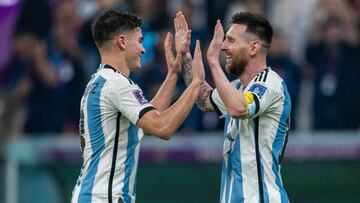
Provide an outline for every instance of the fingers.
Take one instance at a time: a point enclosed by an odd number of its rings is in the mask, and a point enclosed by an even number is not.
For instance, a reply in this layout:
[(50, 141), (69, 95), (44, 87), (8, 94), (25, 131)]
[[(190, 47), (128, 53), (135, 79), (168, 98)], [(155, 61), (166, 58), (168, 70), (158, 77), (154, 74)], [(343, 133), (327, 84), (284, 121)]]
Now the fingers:
[(198, 40), (196, 40), (196, 44), (195, 48), (194, 59), (197, 60), (202, 60), (202, 54), (200, 45), (200, 41)]
[(171, 33), (169, 32), (168, 32), (165, 39), (164, 43), (164, 47), (165, 51), (167, 49), (171, 49), (173, 41), (173, 37)]
[(205, 77), (203, 61), (202, 60), (202, 56), (200, 42), (199, 40), (196, 40), (196, 44), (194, 54), (194, 58), (192, 66), (193, 75), (193, 79), (201, 82), (204, 81)]
[(183, 15), (181, 11), (180, 10), (179, 21), (179, 22), (181, 29), (186, 30), (188, 30), (188, 26), (184, 15)]
[(176, 16), (174, 20), (174, 23), (175, 31), (184, 30), (188, 30), (188, 25), (184, 16), (181, 11), (178, 11), (176, 14)]
[(174, 60), (174, 57), (172, 51), (173, 36), (172, 35), (170, 32), (168, 32), (164, 43), (165, 56), (167, 60)]
[(218, 31), (219, 37), (221, 37), (222, 40), (224, 33), (222, 24), (220, 20), (218, 18), (217, 23), (218, 29), (217, 27)]
[(216, 24), (215, 26), (213, 38), (214, 39), (218, 41), (222, 40), (220, 41), (222, 41), (224, 37), (224, 33), (222, 25), (220, 20), (218, 19)]
[(179, 21), (177, 17), (174, 19), (174, 22), (175, 32), (178, 32), (180, 30)]

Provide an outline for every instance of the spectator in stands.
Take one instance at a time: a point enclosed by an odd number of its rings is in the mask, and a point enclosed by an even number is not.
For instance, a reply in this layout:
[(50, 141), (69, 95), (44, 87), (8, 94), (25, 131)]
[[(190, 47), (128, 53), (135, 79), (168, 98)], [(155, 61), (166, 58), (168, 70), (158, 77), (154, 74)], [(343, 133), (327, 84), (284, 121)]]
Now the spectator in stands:
[(313, 99), (314, 125), (315, 130), (347, 130), (359, 128), (359, 110), (360, 94), (359, 71), (360, 63), (358, 59), (359, 55), (359, 49), (351, 44), (350, 38), (346, 38), (345, 28), (346, 24), (338, 16), (330, 16), (326, 22), (321, 27), (321, 33), (322, 38), (317, 43), (309, 44), (306, 50), (306, 59), (313, 69), (314, 75), (314, 95)]

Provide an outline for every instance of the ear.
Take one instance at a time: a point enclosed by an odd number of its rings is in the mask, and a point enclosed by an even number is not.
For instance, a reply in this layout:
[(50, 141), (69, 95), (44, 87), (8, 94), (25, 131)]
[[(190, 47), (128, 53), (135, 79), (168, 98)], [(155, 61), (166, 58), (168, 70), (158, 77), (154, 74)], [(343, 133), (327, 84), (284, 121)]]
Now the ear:
[(260, 51), (261, 47), (261, 43), (259, 41), (255, 41), (251, 43), (249, 49), (249, 54), (252, 58), (254, 56)]
[(116, 38), (116, 42), (119, 47), (119, 48), (124, 50), (125, 49), (127, 44), (126, 41), (125, 36), (123, 35), (121, 35)]

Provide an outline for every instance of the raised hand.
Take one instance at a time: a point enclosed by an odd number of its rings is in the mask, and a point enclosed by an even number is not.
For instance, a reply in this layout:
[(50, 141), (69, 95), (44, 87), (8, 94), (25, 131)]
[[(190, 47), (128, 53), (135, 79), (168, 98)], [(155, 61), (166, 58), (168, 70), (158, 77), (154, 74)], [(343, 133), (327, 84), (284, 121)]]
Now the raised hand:
[(219, 57), (221, 49), (221, 47), (224, 37), (224, 31), (220, 20), (217, 20), (216, 26), (215, 26), (213, 38), (209, 46), (207, 53), (207, 59), (209, 63), (210, 67), (212, 67), (212, 64), (219, 64)]
[(177, 53), (187, 54), (190, 50), (191, 32), (192, 31), (188, 29), (188, 26), (185, 18), (181, 11), (178, 11), (174, 20), (175, 34), (175, 49)]
[(200, 46), (200, 42), (198, 39), (196, 42), (196, 45), (194, 53), (194, 58), (192, 62), (192, 69), (193, 81), (197, 81), (202, 82), (205, 80), (205, 74), (203, 62), (202, 58), (202, 54)]
[(168, 31), (164, 44), (165, 56), (168, 69), (169, 73), (175, 73), (177, 74), (181, 72), (181, 55), (179, 52), (177, 55), (175, 60), (175, 58), (172, 51), (173, 39), (173, 35), (169, 32)]

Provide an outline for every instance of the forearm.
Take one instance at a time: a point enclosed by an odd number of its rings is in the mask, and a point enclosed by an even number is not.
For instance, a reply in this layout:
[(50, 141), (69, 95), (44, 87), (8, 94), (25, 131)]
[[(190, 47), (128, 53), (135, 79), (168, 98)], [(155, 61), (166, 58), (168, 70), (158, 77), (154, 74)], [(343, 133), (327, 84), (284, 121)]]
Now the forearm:
[(239, 117), (246, 113), (247, 107), (246, 99), (245, 98), (241, 92), (231, 85), (222, 69), (221, 70), (220, 64), (210, 64), (211, 68), (211, 72), (214, 79), (215, 85), (219, 94), (220, 97), (230, 114), (234, 117)]
[[(214, 109), (209, 100), (210, 92), (214, 89), (205, 81), (204, 81), (201, 86), (198, 98), (197, 99), (196, 103), (199, 109), (201, 109), (203, 111), (214, 111)], [(188, 53), (184, 56), (183, 55), (182, 65), (183, 67), (182, 72), (185, 83), (187, 86), (191, 83), (192, 79), (192, 69), (191, 65), (192, 61), (191, 55), (192, 54)]]
[(191, 110), (198, 96), (201, 84), (199, 83), (201, 82), (192, 82), (189, 86), (183, 93), (176, 103), (175, 103), (167, 110), (161, 113), (160, 115), (162, 122), (162, 128), (167, 131), (171, 134), (175, 132), (177, 128), (181, 125)]
[(184, 54), (182, 58), (182, 72), (183, 76), (186, 86), (189, 86), (192, 80), (192, 69), (191, 65), (192, 61), (191, 55), (188, 51), (188, 53)]
[(176, 88), (176, 84), (178, 77), (179, 76), (175, 73), (168, 73), (166, 78), (162, 84), (160, 88), (155, 96), (150, 102), (152, 104), (161, 112), (162, 112), (167, 109), (170, 105)]

